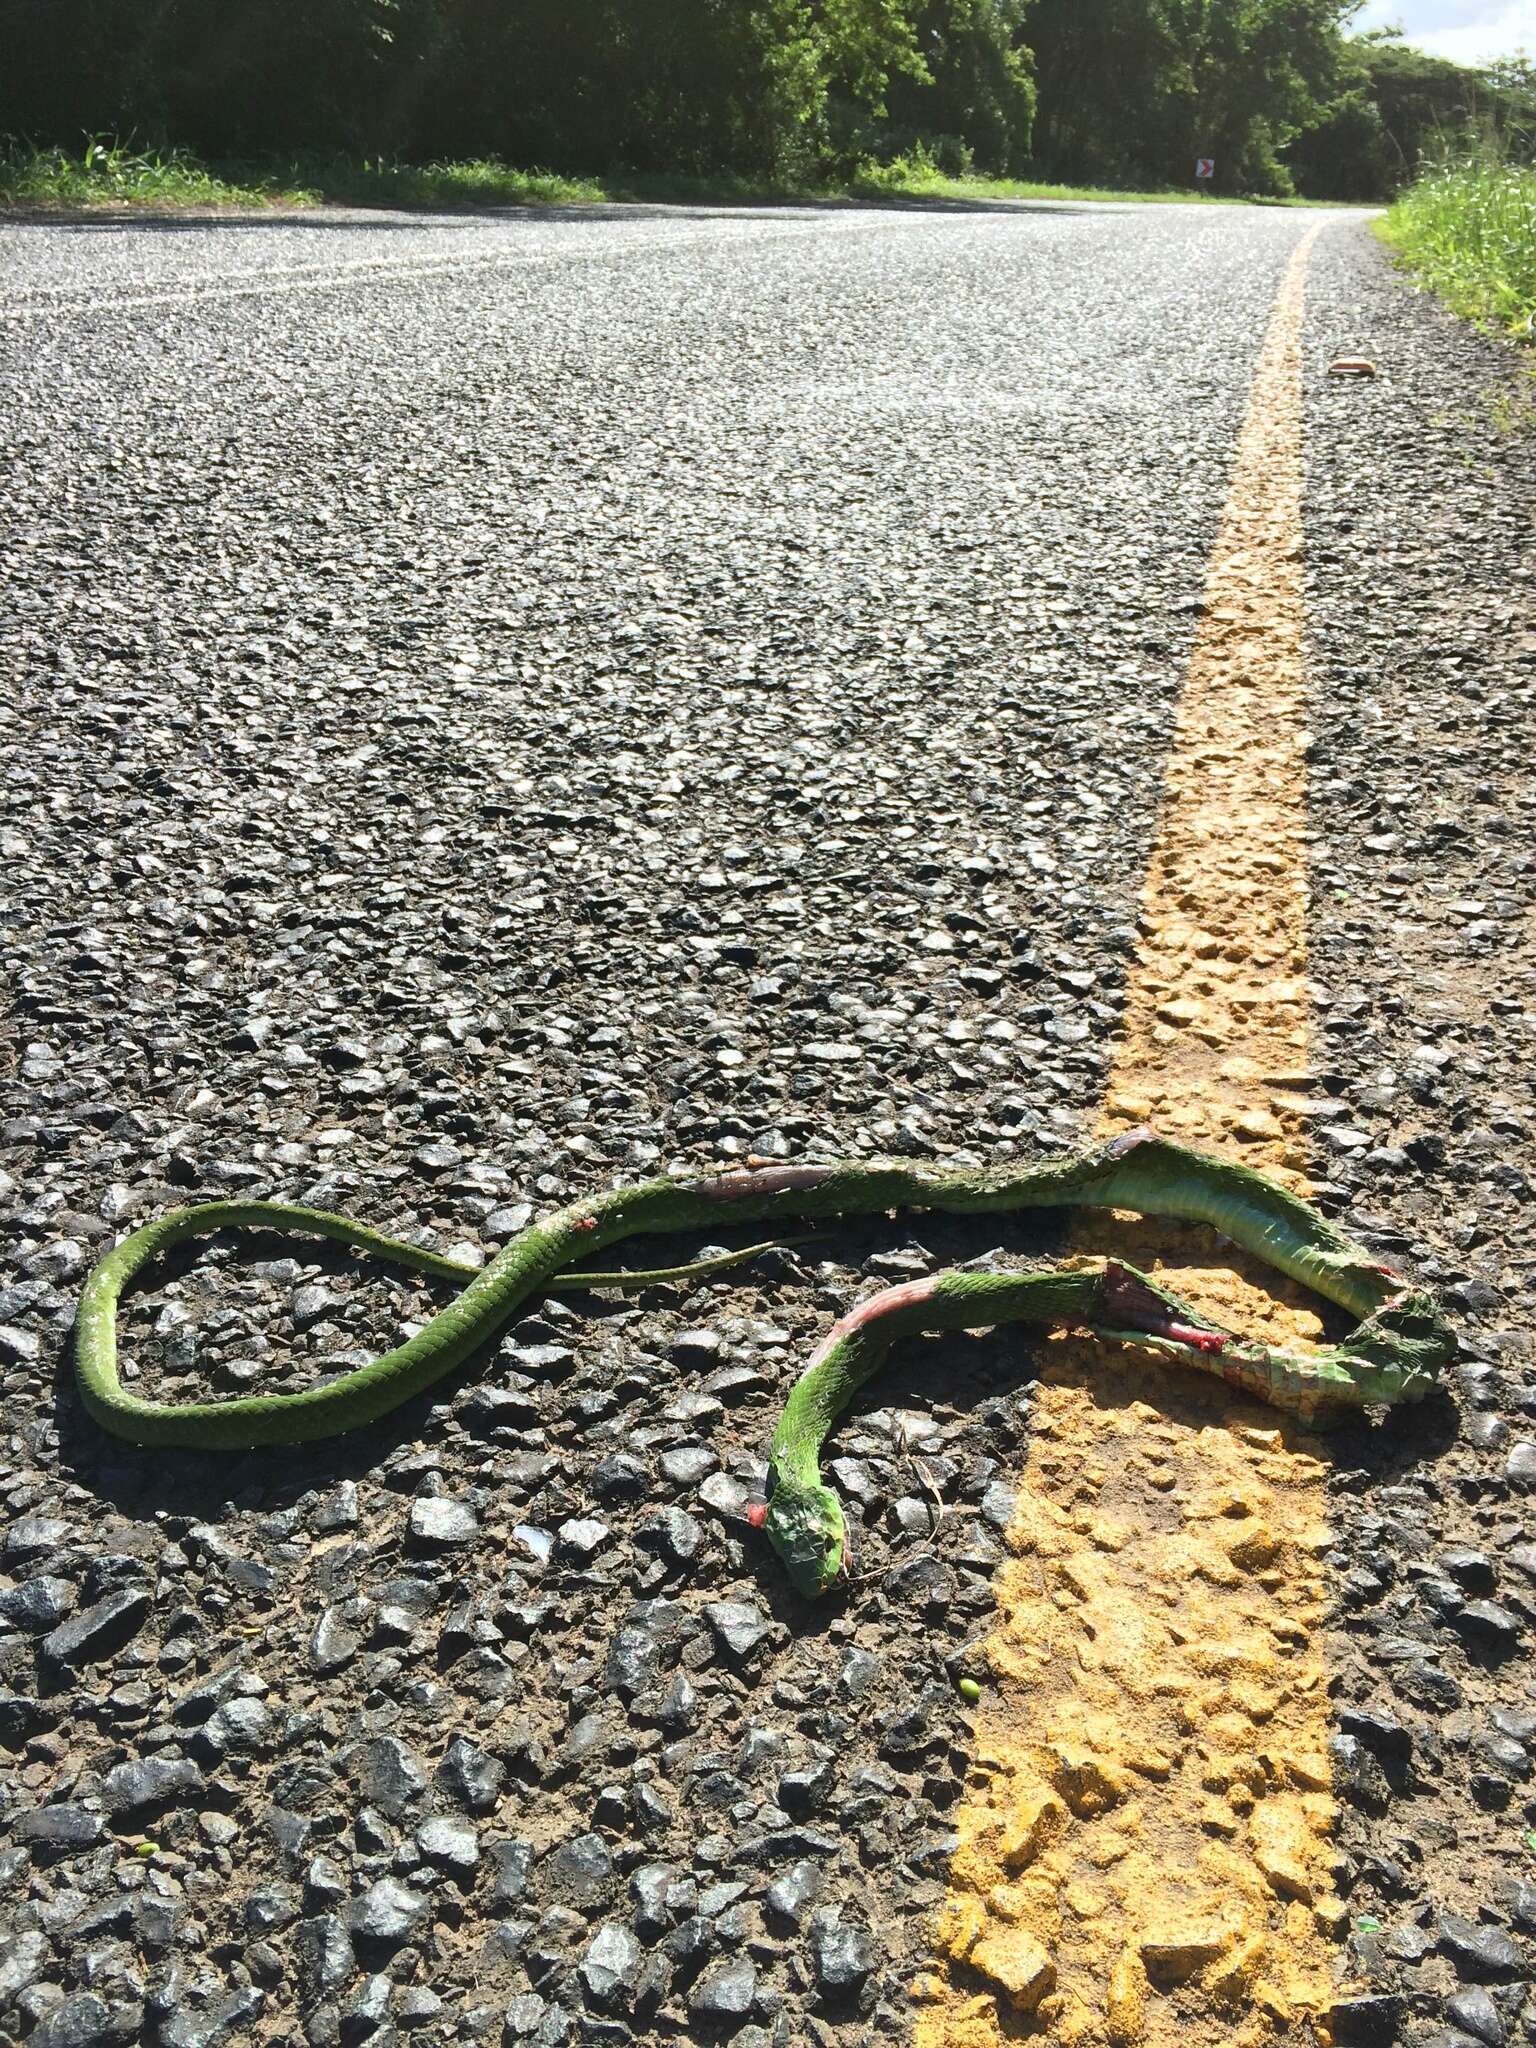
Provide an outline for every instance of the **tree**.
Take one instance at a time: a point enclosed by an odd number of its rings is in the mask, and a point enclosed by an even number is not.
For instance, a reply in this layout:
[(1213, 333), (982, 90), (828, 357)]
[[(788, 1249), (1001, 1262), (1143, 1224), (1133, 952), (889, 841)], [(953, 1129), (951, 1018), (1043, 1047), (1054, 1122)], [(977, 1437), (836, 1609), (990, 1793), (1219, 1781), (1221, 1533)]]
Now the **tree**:
[(904, 142), (929, 144), (942, 163), (946, 147), (957, 152), (952, 168), (975, 167), (990, 174), (1017, 174), (1028, 166), (1036, 99), (1030, 56), (1023, 44), (1022, 19), (1026, 0), (927, 0), (915, 19), (915, 42), (928, 76), (923, 80), (907, 72), (892, 79), (887, 96), (893, 135)]
[(1487, 105), (1487, 92), (1479, 73), (1406, 45), (1395, 31), (1374, 31), (1357, 39), (1355, 45), (1366, 72), (1369, 92), (1381, 118), (1388, 191), (1411, 181), (1425, 158), (1470, 149)]
[(1494, 128), (1500, 153), (1512, 161), (1529, 164), (1536, 161), (1536, 60), (1522, 54), (1488, 66), (1483, 74), (1492, 102)]
[(1293, 188), (1281, 154), (1291, 139), (1317, 118), (1335, 85), (1341, 21), (1355, 11), (1356, 0), (1164, 0), (1187, 79), (1185, 151), (1216, 157), (1216, 190), (1284, 194)]

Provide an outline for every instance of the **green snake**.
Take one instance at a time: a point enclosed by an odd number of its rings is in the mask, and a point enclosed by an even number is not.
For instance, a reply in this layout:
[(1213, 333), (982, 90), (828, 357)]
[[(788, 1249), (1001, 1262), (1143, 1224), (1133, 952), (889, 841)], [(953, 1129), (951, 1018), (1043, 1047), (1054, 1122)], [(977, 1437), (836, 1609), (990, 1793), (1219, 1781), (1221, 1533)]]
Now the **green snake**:
[[(834, 1423), (898, 1338), (925, 1331), (987, 1328), (1006, 1323), (1077, 1329), (1209, 1372), (1316, 1426), (1367, 1406), (1421, 1400), (1453, 1352), (1453, 1339), (1432, 1298), (1374, 1259), (1311, 1206), (1266, 1176), (1139, 1130), (1062, 1160), (971, 1169), (902, 1162), (777, 1165), (686, 1181), (662, 1179), (593, 1196), (525, 1229), (482, 1268), (470, 1268), (321, 1210), (261, 1201), (213, 1203), (174, 1212), (133, 1232), (97, 1263), (84, 1286), (75, 1328), (76, 1373), (83, 1405), (107, 1429), (140, 1445), (232, 1450), (313, 1440), (356, 1428), (385, 1414), (465, 1361), (494, 1335), (529, 1296), (562, 1287), (653, 1284), (736, 1263), (764, 1247), (655, 1273), (568, 1272), (574, 1262), (634, 1235), (791, 1216), (811, 1220), (916, 1208), (974, 1215), (1061, 1206), (1107, 1208), (1200, 1221), (1361, 1320), (1346, 1344), (1304, 1355), (1238, 1337), (1123, 1262), (1028, 1271), (952, 1270), (891, 1287), (859, 1303), (829, 1334), (791, 1391), (769, 1449), (770, 1497), (746, 1515), (766, 1532), (802, 1594), (825, 1593), (844, 1567), (848, 1543), (840, 1501), (820, 1476), (822, 1446)], [(460, 1294), (408, 1340), (365, 1366), (304, 1392), (181, 1404), (147, 1402), (122, 1387), (116, 1363), (116, 1315), (121, 1292), (137, 1273), (179, 1240), (232, 1227), (313, 1233), (441, 1278), (468, 1279)]]

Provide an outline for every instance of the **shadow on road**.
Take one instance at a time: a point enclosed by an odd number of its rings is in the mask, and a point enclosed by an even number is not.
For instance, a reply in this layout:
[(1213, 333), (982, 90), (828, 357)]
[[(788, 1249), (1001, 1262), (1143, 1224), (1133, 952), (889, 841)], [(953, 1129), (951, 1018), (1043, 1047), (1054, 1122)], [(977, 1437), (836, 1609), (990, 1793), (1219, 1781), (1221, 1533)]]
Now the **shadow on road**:
[(374, 206), (338, 202), (324, 215), (297, 210), (245, 215), (218, 211), (171, 213), (74, 211), (45, 209), (0, 211), (0, 226), (92, 235), (207, 233), (212, 230), (239, 233), (270, 230), (324, 232), (424, 231), (435, 222), (500, 224), (526, 222), (575, 227), (638, 219), (750, 221), (785, 212), (828, 214), (868, 211), (1007, 218), (1019, 214), (1079, 215), (1100, 211), (1110, 202), (1079, 203), (1038, 200), (975, 200), (898, 194), (847, 198), (768, 198), (711, 205), (707, 202), (614, 201), (562, 206)]

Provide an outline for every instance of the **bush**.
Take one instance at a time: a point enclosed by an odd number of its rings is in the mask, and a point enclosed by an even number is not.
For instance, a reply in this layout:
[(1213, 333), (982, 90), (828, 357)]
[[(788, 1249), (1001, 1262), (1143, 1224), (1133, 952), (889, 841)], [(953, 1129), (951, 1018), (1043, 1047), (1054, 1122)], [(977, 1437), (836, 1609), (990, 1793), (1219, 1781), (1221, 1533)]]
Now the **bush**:
[(1385, 232), (1414, 270), (1463, 314), (1500, 327), (1527, 342), (1536, 341), (1536, 169), (1483, 159), (1464, 159), (1437, 167), (1410, 187), (1388, 215)]

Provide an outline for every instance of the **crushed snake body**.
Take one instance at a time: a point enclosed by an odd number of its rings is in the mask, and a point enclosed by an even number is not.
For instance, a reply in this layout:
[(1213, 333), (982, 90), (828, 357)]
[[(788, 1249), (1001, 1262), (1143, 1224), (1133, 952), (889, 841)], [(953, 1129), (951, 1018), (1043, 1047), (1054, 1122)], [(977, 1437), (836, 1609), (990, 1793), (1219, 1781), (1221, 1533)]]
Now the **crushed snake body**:
[[(1363, 1407), (1421, 1400), (1452, 1353), (1453, 1340), (1432, 1298), (1374, 1259), (1311, 1206), (1266, 1176), (1139, 1130), (1062, 1160), (971, 1169), (899, 1161), (777, 1166), (686, 1181), (661, 1179), (588, 1198), (523, 1231), (482, 1269), (469, 1268), (326, 1212), (276, 1202), (223, 1202), (177, 1211), (130, 1234), (96, 1265), (84, 1286), (75, 1328), (76, 1373), (83, 1405), (104, 1428), (143, 1446), (239, 1449), (320, 1439), (372, 1422), (454, 1369), (490, 1340), (529, 1296), (567, 1287), (656, 1283), (738, 1262), (750, 1252), (658, 1272), (607, 1274), (567, 1271), (574, 1263), (634, 1235), (769, 1218), (821, 1219), (915, 1208), (974, 1215), (1063, 1206), (1119, 1209), (1202, 1222), (1362, 1320), (1346, 1344), (1304, 1355), (1238, 1337), (1122, 1262), (1034, 1271), (948, 1271), (888, 1289), (858, 1304), (831, 1332), (791, 1391), (769, 1450), (771, 1498), (757, 1515), (800, 1591), (817, 1595), (835, 1582), (847, 1552), (842, 1507), (819, 1473), (822, 1446), (835, 1421), (900, 1337), (926, 1331), (985, 1328), (1005, 1323), (1080, 1329), (1213, 1374), (1316, 1426)], [(317, 1234), (441, 1278), (468, 1279), (460, 1294), (408, 1340), (367, 1365), (307, 1391), (182, 1404), (142, 1400), (120, 1383), (115, 1323), (121, 1291), (148, 1264), (182, 1239), (231, 1227)]]

